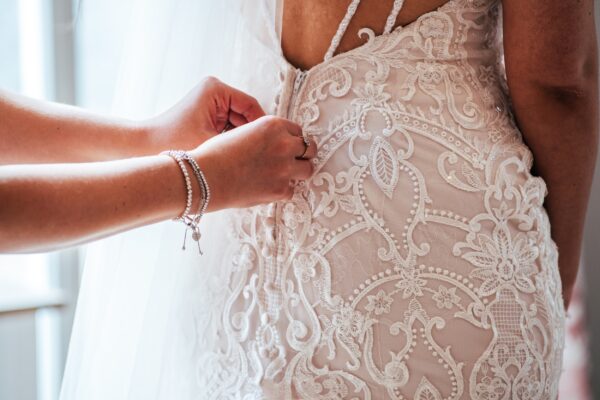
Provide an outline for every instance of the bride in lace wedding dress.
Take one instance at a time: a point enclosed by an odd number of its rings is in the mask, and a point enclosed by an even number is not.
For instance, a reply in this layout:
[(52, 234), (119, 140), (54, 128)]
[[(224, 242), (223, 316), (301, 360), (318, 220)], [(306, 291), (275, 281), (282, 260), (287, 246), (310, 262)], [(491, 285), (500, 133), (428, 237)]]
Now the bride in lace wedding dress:
[[(237, 48), (240, 61), (249, 53), (265, 56), (235, 83), (257, 97), (269, 112), (295, 121), (319, 144), (314, 177), (297, 185), (293, 199), (253, 208), (229, 211), (207, 218), (203, 245), (206, 255), (168, 256), (175, 245), (164, 232), (155, 243), (164, 266), (155, 285), (168, 305), (152, 299), (139, 308), (157, 313), (154, 323), (140, 322), (135, 335), (108, 334), (130, 344), (116, 349), (98, 334), (96, 347), (120, 354), (107, 361), (105, 355), (70, 357), (62, 398), (311, 399), (555, 399), (561, 366), (564, 314), (556, 247), (551, 238), (548, 218), (543, 205), (546, 189), (543, 179), (531, 175), (532, 157), (513, 118), (505, 80), (498, 0), (451, 0), (403, 26), (395, 26), (404, 1), (394, 0), (381, 35), (366, 27), (359, 33), (367, 42), (348, 51), (336, 52), (361, 2), (352, 0), (321, 62), (304, 71), (289, 64), (279, 45), (282, 5), (264, 1), (245, 3), (246, 32), (251, 32), (253, 46)], [(72, 371), (83, 366), (91, 377), (79, 381)], [(114, 317), (113, 325), (127, 319)]]
[(209, 323), (215, 342), (200, 353), (198, 363), (199, 387), (207, 393), (199, 398), (265, 397), (283, 399), (383, 398), (448, 399), (554, 398), (560, 371), (564, 317), (556, 250), (542, 204), (546, 189), (543, 181), (529, 174), (532, 158), (511, 118), (502, 79), (497, 1), (452, 1), (399, 29), (391, 31), (402, 2), (396, 1), (382, 36), (364, 29), (369, 42), (353, 50), (335, 55), (336, 47), (360, 1), (353, 0), (322, 62), (304, 72), (289, 65), (283, 72), (276, 114), (296, 121), (319, 145), (314, 178), (299, 185), (293, 200), (240, 211), (232, 218), (230, 246), (221, 263), (227, 290), (212, 295), (223, 302), (213, 308), (218, 315)]

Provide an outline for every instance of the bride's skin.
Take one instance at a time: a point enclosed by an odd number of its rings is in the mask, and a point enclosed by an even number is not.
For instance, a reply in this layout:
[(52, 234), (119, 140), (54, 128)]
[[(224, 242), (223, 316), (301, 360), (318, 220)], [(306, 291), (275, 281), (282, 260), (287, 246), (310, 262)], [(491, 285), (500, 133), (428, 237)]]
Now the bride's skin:
[[(285, 5), (283, 13), (282, 47), (287, 60), (301, 69), (307, 69), (321, 62), (341, 21), (344, 17), (351, 0), (284, 0)], [(362, 0), (335, 54), (342, 53), (366, 43), (366, 38), (357, 36), (358, 31), (364, 27), (372, 29), (376, 34), (381, 34), (384, 29), (385, 23), (393, 5), (393, 0)], [(406, 0), (396, 21), (396, 26), (405, 25), (413, 21), (426, 12), (432, 11), (447, 2), (447, 0)]]
[[(598, 146), (598, 59), (593, 7), (594, 0), (502, 0), (505, 58), (508, 85), (517, 122), (527, 144), (532, 150), (535, 162), (534, 172), (546, 180), (549, 192), (545, 204), (552, 226), (552, 236), (559, 249), (559, 264), (563, 287), (565, 306), (569, 302), (578, 269), (585, 217)], [(286, 59), (304, 70), (321, 62), (335, 32), (347, 9), (350, 0), (286, 0), (283, 16), (282, 45)], [(338, 53), (360, 46), (365, 41), (356, 35), (360, 27), (369, 27), (380, 35), (394, 0), (362, 0), (338, 49)], [(395, 26), (406, 24), (444, 4), (447, 0), (406, 0)]]
[[(43, 251), (81, 243), (131, 228), (180, 216), (185, 208), (186, 188), (180, 168), (171, 157), (156, 154), (167, 149), (187, 149), (202, 168), (211, 189), (210, 211), (234, 207), (243, 207), (290, 197), (293, 190), (290, 186), (290, 179), (307, 179), (312, 173), (311, 161), (295, 159), (305, 150), (300, 126), (283, 119), (265, 116), (256, 100), (210, 77), (201, 83), (172, 109), (150, 120), (137, 123), (97, 116), (76, 108), (40, 102), (0, 91), (0, 248), (0, 252), (24, 252)], [(195, 195), (192, 210), (197, 210), (200, 190), (192, 172), (189, 168)], [(305, 157), (312, 158), (316, 152), (316, 144), (312, 142)], [(238, 128), (219, 135), (228, 121)]]

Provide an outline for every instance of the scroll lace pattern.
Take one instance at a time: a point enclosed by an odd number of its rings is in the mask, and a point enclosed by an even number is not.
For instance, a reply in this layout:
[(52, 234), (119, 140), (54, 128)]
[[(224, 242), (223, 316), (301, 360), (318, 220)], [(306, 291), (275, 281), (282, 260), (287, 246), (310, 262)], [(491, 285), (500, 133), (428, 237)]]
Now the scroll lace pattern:
[(497, 32), (498, 3), (493, 0), (452, 0), (437, 11), (426, 14), (412, 24), (378, 37), (364, 29), (370, 40), (364, 46), (332, 58), (309, 70), (300, 89), (279, 113), (297, 121), (319, 144), (314, 178), (298, 185), (293, 200), (238, 211), (231, 216), (231, 252), (223, 255), (223, 263), (231, 271), (223, 282), (225, 301), (215, 306), (222, 317), (212, 325), (217, 345), (202, 350), (198, 362), (198, 389), (203, 399), (487, 399), (555, 399), (561, 362), (564, 317), (556, 250), (542, 202), (547, 190), (542, 179), (530, 175), (531, 157), (511, 116), (502, 73)]

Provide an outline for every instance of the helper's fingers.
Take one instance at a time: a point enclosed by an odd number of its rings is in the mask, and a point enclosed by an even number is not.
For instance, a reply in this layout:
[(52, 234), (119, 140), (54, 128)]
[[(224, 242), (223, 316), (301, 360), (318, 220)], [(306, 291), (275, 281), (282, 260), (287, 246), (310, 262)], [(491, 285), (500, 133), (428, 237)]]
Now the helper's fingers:
[(304, 180), (308, 179), (312, 176), (313, 172), (313, 163), (308, 160), (298, 160), (294, 162), (293, 176), (289, 178), (299, 180)]
[(294, 147), (295, 151), (294, 153), (296, 158), (299, 159), (309, 160), (315, 157), (317, 152), (316, 146), (317, 146), (315, 141), (311, 139), (306, 140), (304, 137), (293, 138), (295, 143)]
[(301, 126), (296, 123), (289, 120), (283, 119), (280, 120), (284, 122), (283, 123), (285, 128), (291, 135), (296, 136), (302, 137), (303, 135), (303, 131)]
[(229, 113), (228, 120), (230, 124), (234, 127), (238, 127), (245, 124), (249, 122), (244, 115), (236, 113), (237, 112), (231, 111)]
[(308, 146), (304, 155), (302, 158), (307, 159), (311, 159), (317, 156), (317, 146), (316, 142), (312, 139), (308, 139)]
[[(230, 116), (233, 114), (241, 115), (245, 119), (244, 123), (253, 121), (265, 115), (264, 111), (255, 98), (245, 93), (227, 85), (223, 84), (224, 89), (226, 90), (229, 98), (229, 112)], [(231, 123), (237, 126), (241, 125), (240, 120), (236, 118), (236, 121), (230, 120)]]

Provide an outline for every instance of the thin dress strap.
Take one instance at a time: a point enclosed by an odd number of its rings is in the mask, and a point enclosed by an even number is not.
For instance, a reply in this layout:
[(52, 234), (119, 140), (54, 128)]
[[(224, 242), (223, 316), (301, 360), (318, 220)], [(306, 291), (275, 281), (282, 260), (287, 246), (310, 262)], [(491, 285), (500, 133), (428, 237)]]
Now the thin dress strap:
[(349, 6), (345, 16), (340, 24), (336, 33), (332, 40), (331, 44), (328, 50), (325, 55), (324, 60), (328, 60), (332, 58), (336, 50), (339, 45), (342, 38), (347, 29), (349, 24), (357, 9), (360, 2), (360, 0), (352, 0)]
[[(324, 60), (328, 60), (332, 58), (339, 45), (341, 40), (347, 29), (352, 18), (357, 10), (360, 0), (352, 0), (344, 17), (340, 24), (336, 33), (333, 38), (329, 48), (324, 57)], [(405, 0), (394, 0), (393, 7), (390, 14), (387, 19), (383, 34), (387, 34), (391, 32), (395, 24), (398, 15), (401, 10)]]
[(389, 34), (392, 30), (395, 24), (398, 15), (404, 3), (404, 0), (394, 0), (393, 8), (389, 16), (388, 16), (384, 30), (384, 34)]

